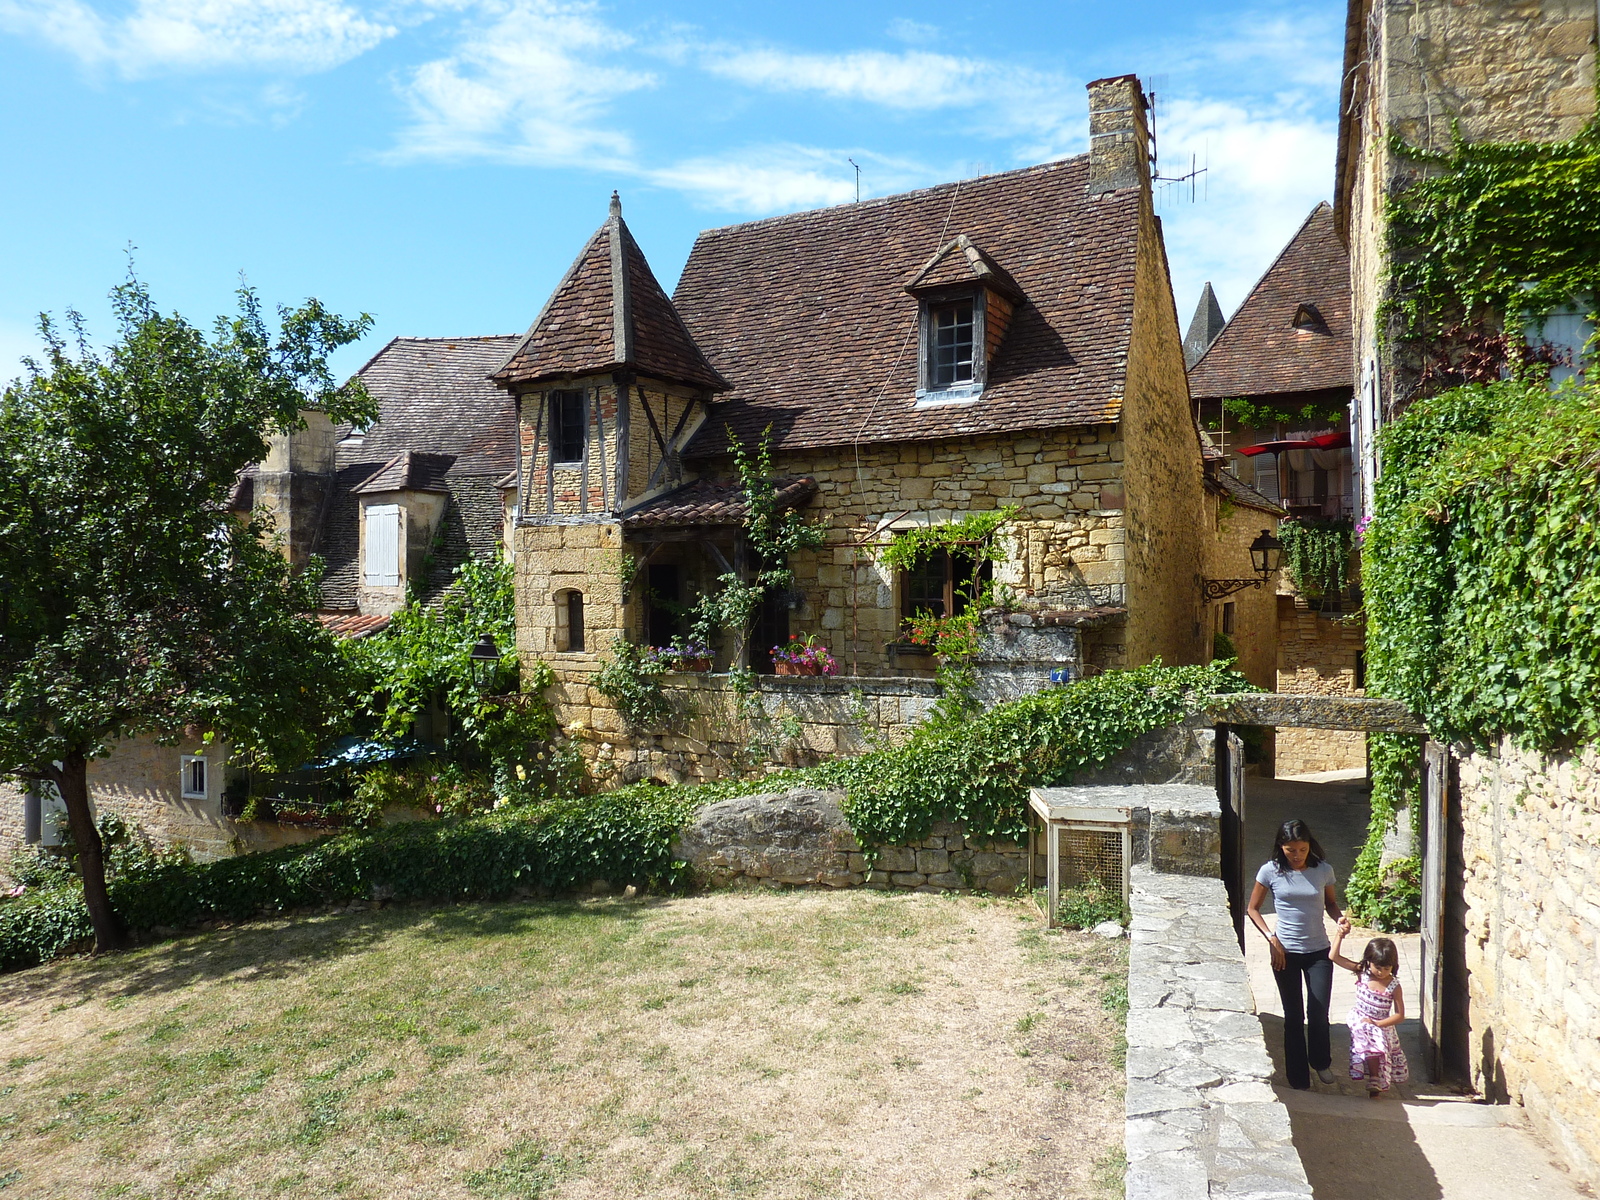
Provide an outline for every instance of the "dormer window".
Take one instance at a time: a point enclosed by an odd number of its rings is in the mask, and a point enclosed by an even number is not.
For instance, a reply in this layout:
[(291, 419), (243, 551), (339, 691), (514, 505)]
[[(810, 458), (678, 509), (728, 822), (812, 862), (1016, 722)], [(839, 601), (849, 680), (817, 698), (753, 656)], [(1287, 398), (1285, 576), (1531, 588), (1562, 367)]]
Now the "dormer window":
[(975, 401), (982, 397), (994, 361), (1001, 347), (1022, 293), (1014, 281), (963, 234), (944, 245), (905, 287), (920, 305), (920, 364), (917, 399), (923, 404)]
[(944, 389), (971, 383), (974, 378), (974, 302), (970, 298), (941, 304), (930, 304), (928, 312), (929, 326), (927, 380), (929, 389)]
[(1307, 302), (1303, 302), (1298, 305), (1291, 323), (1293, 329), (1309, 332), (1328, 333), (1329, 329), (1323, 316), (1315, 304)]

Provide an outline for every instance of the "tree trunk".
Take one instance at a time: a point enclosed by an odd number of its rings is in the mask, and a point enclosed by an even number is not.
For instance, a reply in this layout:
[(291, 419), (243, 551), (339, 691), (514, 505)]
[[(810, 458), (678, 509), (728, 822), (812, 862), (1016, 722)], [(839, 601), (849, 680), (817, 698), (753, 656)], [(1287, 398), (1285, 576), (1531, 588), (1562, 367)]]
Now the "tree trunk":
[(86, 905), (95, 936), (95, 953), (103, 953), (119, 949), (124, 944), (121, 924), (111, 906), (106, 887), (102, 842), (92, 815), (87, 788), (87, 759), (82, 753), (73, 752), (64, 756), (54, 779), (66, 808), (68, 824), (77, 852)]

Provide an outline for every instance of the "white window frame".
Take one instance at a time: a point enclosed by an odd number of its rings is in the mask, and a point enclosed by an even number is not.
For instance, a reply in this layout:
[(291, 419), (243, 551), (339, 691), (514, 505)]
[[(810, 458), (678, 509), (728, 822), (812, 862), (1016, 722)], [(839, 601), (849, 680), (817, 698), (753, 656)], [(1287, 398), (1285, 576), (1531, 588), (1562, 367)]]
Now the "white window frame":
[[(204, 755), (182, 755), (180, 759), (180, 796), (184, 799), (209, 799), (210, 774), (208, 761)], [(192, 785), (193, 776), (191, 771), (198, 766), (200, 787), (196, 791)]]
[[(919, 361), (916, 403), (918, 407), (956, 403), (971, 403), (981, 399), (987, 380), (987, 324), (988, 290), (979, 286), (970, 290), (958, 288), (926, 295), (919, 299)], [(972, 324), (973, 351), (971, 380), (938, 387), (932, 377), (931, 362), (935, 332), (933, 314), (935, 309), (969, 300), (973, 305)]]
[[(363, 576), (366, 587), (394, 587), (400, 584), (400, 556), (403, 525), (403, 511), (400, 505), (367, 505), (364, 515)], [(378, 570), (383, 565), (375, 557), (385, 522), (392, 531), (393, 541), (392, 571)]]

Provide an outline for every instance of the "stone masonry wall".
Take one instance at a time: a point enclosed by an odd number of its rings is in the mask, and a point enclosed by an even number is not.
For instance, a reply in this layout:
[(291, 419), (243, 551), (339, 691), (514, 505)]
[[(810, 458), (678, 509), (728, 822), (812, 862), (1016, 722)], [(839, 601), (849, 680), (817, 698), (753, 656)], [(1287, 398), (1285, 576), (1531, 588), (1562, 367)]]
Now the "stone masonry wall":
[[(1278, 632), (1277, 602), (1272, 591), (1265, 586), (1249, 588), (1207, 605), (1206, 637), (1223, 632), (1225, 605), (1233, 605), (1234, 627), (1230, 637), (1238, 654), (1237, 669), (1259, 687), (1273, 689), (1276, 675)], [(1250, 578), (1255, 576), (1249, 546), (1263, 529), (1276, 531), (1277, 517), (1259, 510), (1224, 503), (1220, 497), (1206, 495), (1209, 535), (1204, 573), (1210, 578)]]
[(1385, 294), (1384, 199), (1419, 168), (1390, 154), (1385, 140), (1392, 131), (1416, 146), (1446, 151), (1457, 132), (1467, 141), (1558, 140), (1574, 135), (1595, 112), (1595, 63), (1596, 5), (1589, 0), (1498, 0), (1494, 3), (1462, 3), (1457, 0), (1356, 0), (1361, 74), (1346, 123), (1353, 145), (1348, 198), (1340, 198), (1348, 211), (1353, 295), (1354, 364), (1360, 420), (1355, 427), (1363, 470), (1363, 488), (1371, 492), (1370, 402), (1362, 393), (1371, 386), (1385, 406), (1409, 398), (1413, 377), (1397, 373), (1387, 351), (1381, 348), (1375, 313)]
[[(1286, 694), (1334, 696), (1364, 696), (1364, 688), (1357, 685), (1360, 658), (1365, 646), (1365, 622), (1360, 616), (1326, 617), (1312, 610), (1298, 594), (1280, 594), (1276, 599), (1278, 620), (1276, 692)], [(1275, 773), (1280, 776), (1366, 768), (1366, 737), (1362, 732), (1290, 728), (1276, 730)]]
[(1204, 529), (1205, 511), (1199, 438), (1191, 409), (1179, 330), (1160, 227), (1146, 189), (1141, 208), (1133, 322), (1124, 391), (1121, 429), (1125, 447), (1126, 540), (1125, 551), (1129, 612), (1126, 630), (1128, 665), (1140, 665), (1158, 656), (1170, 665), (1206, 662), (1210, 657), (1210, 633), (1204, 622), (1198, 581), (1205, 565)]
[(1458, 777), (1463, 840), (1469, 1040), (1474, 1085), (1489, 1098), (1519, 1101), (1548, 1140), (1558, 1148), (1579, 1179), (1600, 1187), (1600, 750), (1592, 747), (1580, 756), (1548, 756), (1516, 750), (1507, 740), (1495, 753), (1472, 754), (1460, 763)]
[(1009, 504), (1019, 507), (1019, 519), (1005, 531), (1006, 558), (995, 566), (994, 578), (1023, 594), (1054, 596), (1065, 608), (1124, 603), (1123, 445), (1114, 426), (1058, 429), (1028, 435), (987, 435), (963, 441), (906, 443), (863, 447), (775, 454), (775, 469), (782, 475), (810, 475), (821, 489), (809, 509), (827, 525), (827, 542), (820, 550), (797, 555), (793, 565), (804, 602), (790, 617), (793, 630), (819, 633), (840, 660), (842, 670), (861, 675), (898, 670), (891, 644), (901, 641), (901, 580), (875, 561), (880, 547), (857, 548), (859, 543), (886, 540), (893, 528), (945, 523)]
[[(228, 752), (224, 746), (203, 747), (196, 741), (186, 741), (175, 746), (162, 746), (145, 737), (120, 741), (110, 755), (90, 762), (88, 780), (91, 802), (97, 816), (113, 812), (135, 826), (160, 846), (184, 846), (194, 858), (203, 861), (300, 842), (325, 834), (325, 830), (298, 829), (269, 822), (239, 822), (222, 815), (221, 802)], [(25, 788), (0, 782), (0, 875), (4, 875), (13, 854), (24, 847), (23, 807)], [(180, 786), (180, 757), (204, 752), (208, 762), (208, 796), (203, 799), (182, 797)]]

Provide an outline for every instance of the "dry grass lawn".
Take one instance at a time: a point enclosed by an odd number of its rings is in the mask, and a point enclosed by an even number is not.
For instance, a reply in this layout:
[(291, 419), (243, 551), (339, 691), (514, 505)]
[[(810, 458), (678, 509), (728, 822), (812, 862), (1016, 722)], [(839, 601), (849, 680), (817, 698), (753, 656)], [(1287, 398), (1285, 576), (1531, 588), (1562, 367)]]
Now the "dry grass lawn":
[(1121, 1095), (1119, 999), (1125, 995), (1125, 945), (1077, 933), (1045, 934), (1023, 900), (870, 893), (761, 892), (692, 897), (385, 909), (264, 923), (187, 937), (101, 961), (73, 960), (0, 979), (0, 1200), (22, 1197), (668, 1198), (673, 1197), (1120, 1197)]

